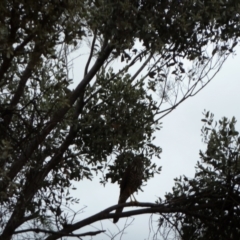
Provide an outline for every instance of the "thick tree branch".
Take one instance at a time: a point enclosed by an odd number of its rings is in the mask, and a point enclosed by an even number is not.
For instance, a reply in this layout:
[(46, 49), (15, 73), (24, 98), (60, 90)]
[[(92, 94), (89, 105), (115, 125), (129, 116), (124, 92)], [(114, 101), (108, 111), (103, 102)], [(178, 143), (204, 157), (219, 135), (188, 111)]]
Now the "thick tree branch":
[[(181, 213), (179, 212), (186, 214), (199, 218), (205, 219), (209, 219), (206, 215), (197, 214), (198, 209), (214, 208), (215, 206), (214, 204), (210, 203), (206, 204), (202, 204), (198, 206), (192, 206), (191, 208), (188, 206), (183, 206), (181, 202), (179, 201), (176, 205), (176, 203), (172, 205), (162, 204), (149, 203), (137, 202), (131, 202), (123, 204), (115, 205), (104, 210), (90, 217), (76, 223), (68, 226), (68, 228), (60, 231), (60, 233), (64, 233), (64, 231), (72, 232), (81, 228), (89, 225), (95, 222), (116, 217), (124, 218), (127, 217), (146, 214), (151, 214), (178, 213), (176, 212)], [(139, 210), (126, 211), (119, 214), (111, 213), (114, 210), (123, 207), (145, 207)], [(53, 240), (58, 239), (58, 236), (54, 235), (52, 235), (48, 237), (47, 236), (46, 240)]]
[(91, 49), (88, 60), (85, 67), (84, 76), (86, 76), (88, 72), (89, 65), (91, 61), (93, 55), (95, 43), (96, 41), (96, 33), (94, 33), (94, 37), (92, 43)]
[(38, 146), (43, 142), (46, 137), (58, 123), (59, 122), (63, 119), (65, 115), (71, 107), (79, 97), (81, 93), (92, 79), (103, 64), (110, 54), (112, 50), (112, 46), (107, 45), (107, 46), (100, 55), (91, 69), (88, 73), (83, 79), (72, 93), (69, 99), (69, 104), (66, 105), (55, 113), (52, 118), (47, 124), (46, 122), (46, 126), (38, 136), (36, 136), (23, 153), (17, 161), (15, 161), (7, 175), (10, 180), (14, 180), (13, 179), (23, 166), (27, 160)]
[[(15, 209), (15, 210), (12, 215), (16, 225), (20, 225), (24, 223), (29, 218), (23, 217), (24, 213), (23, 209), (28, 205), (34, 195), (37, 191), (37, 190), (41, 188), (41, 184), (44, 179), (49, 172), (57, 165), (62, 158), (63, 154), (72, 142), (72, 141), (76, 136), (78, 129), (77, 130), (74, 124), (73, 124), (70, 129), (69, 133), (66, 139), (50, 161), (44, 169), (34, 175), (34, 179), (27, 179), (25, 186), (22, 192), (22, 198), (19, 199), (17, 203), (19, 207)], [(77, 118), (84, 106), (83, 96), (82, 92), (81, 96), (76, 105), (75, 112), (73, 121), (74, 120), (78, 119)], [(28, 175), (31, 176), (31, 174)], [(18, 216), (18, 218), (15, 217)]]
[[(41, 134), (35, 138), (22, 155), (19, 160), (14, 163), (8, 174), (9, 178), (12, 180), (21, 169), (33, 152), (38, 146), (45, 138), (55, 126), (58, 122), (62, 120), (64, 116), (77, 99), (82, 95), (86, 86), (92, 79), (100, 68), (104, 62), (108, 57), (112, 50), (112, 47), (107, 45), (107, 46), (99, 57), (96, 61), (92, 68), (89, 72), (83, 79), (77, 87), (72, 93), (69, 100), (70, 104), (64, 107), (54, 114), (53, 118), (47, 123)], [(57, 164), (62, 155), (69, 145), (76, 134), (73, 129), (69, 134), (62, 146), (58, 152), (44, 169), (35, 176), (35, 181), (28, 183), (23, 192), (24, 197), (19, 199), (17, 204), (18, 206), (12, 214), (4, 231), (2, 236), (11, 236), (16, 228), (17, 228), (22, 221), (24, 214), (24, 207), (32, 198), (38, 189), (37, 187), (42, 181), (52, 168), (53, 166)], [(2, 184), (3, 188), (7, 185)]]

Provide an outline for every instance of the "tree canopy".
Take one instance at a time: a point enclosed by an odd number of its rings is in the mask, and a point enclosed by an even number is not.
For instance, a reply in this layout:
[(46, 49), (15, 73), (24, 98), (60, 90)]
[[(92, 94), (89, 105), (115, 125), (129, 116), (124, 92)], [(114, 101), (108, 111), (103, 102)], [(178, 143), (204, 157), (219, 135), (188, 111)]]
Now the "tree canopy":
[[(237, 44), (239, 35), (239, 18), (240, 6), (237, 0), (209, 1), (183, 1), (179, 0), (159, 1), (97, 0), (93, 1), (83, 0), (73, 1), (57, 0), (2, 0), (0, 6), (0, 147), (0, 182), (1, 226), (0, 239), (24, 238), (30, 233), (37, 239), (56, 239), (66, 236), (75, 236), (72, 232), (100, 219), (113, 218), (114, 214), (110, 212), (120, 206), (109, 207), (104, 213), (74, 224), (70, 225), (62, 207), (79, 201), (69, 195), (69, 190), (72, 186), (72, 180), (79, 181), (93, 178), (95, 173), (103, 172), (102, 184), (106, 184), (109, 178), (114, 182), (119, 182), (127, 160), (126, 155), (131, 156), (143, 153), (145, 161), (145, 181), (160, 172), (160, 168), (151, 162), (153, 156), (160, 157), (161, 147), (153, 144), (154, 132), (160, 129), (160, 120), (188, 98), (195, 95), (209, 83)], [(80, 66), (83, 77), (77, 80), (71, 73), (71, 56), (75, 53), (83, 54), (88, 51), (86, 63)], [(148, 204), (149, 213), (166, 211), (165, 206)], [(110, 66), (118, 59), (121, 63), (117, 69)], [(122, 213), (121, 218), (132, 213)], [(97, 232), (80, 236), (100, 234)], [(133, 206), (131, 202), (123, 206)]]

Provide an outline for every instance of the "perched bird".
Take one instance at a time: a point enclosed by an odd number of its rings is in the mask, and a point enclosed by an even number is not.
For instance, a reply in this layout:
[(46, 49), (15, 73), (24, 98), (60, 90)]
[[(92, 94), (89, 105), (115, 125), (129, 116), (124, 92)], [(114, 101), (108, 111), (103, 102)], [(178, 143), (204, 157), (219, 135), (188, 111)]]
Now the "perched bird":
[[(126, 170), (123, 175), (122, 179), (120, 183), (120, 194), (118, 204), (121, 204), (126, 202), (129, 197), (135, 192), (136, 192), (141, 185), (144, 177), (144, 170), (143, 157), (142, 155), (138, 155), (133, 158), (132, 162), (130, 162), (126, 169)], [(121, 213), (123, 210), (123, 208), (118, 208), (115, 213)], [(113, 223), (117, 223), (119, 219), (118, 217), (117, 217), (113, 219)]]

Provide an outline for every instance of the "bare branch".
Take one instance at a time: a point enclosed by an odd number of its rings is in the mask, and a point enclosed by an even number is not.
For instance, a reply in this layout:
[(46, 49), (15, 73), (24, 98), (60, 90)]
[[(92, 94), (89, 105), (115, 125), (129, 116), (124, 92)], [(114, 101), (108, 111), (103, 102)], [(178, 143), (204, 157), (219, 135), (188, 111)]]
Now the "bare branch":
[(96, 33), (94, 33), (94, 35), (92, 43), (91, 49), (88, 60), (85, 67), (84, 76), (86, 76), (88, 72), (88, 68), (92, 58), (95, 44), (96, 40)]
[(142, 65), (133, 76), (131, 79), (131, 81), (134, 81), (135, 79), (142, 71), (149, 62), (153, 56), (153, 52), (152, 54), (151, 52), (149, 56)]
[(58, 238), (63, 236), (70, 237), (79, 237), (90, 236), (94, 236), (99, 234), (105, 232), (105, 230), (98, 231), (94, 231), (77, 234), (69, 233), (62, 233), (48, 230), (36, 228), (30, 228), (28, 229), (27, 229), (16, 231), (13, 233), (16, 234), (28, 232), (43, 233), (45, 233), (55, 235), (57, 235)]

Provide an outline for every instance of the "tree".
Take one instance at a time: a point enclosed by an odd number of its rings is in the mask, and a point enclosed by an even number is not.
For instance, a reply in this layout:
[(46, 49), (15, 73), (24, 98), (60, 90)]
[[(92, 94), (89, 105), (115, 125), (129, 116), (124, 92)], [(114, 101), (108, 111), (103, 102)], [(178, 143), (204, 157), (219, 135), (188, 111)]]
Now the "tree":
[(180, 206), (181, 210), (177, 213), (167, 214), (161, 217), (160, 225), (167, 224), (170, 228), (177, 229), (179, 238), (184, 240), (197, 239), (201, 240), (206, 239), (219, 239), (223, 240), (232, 239), (239, 239), (240, 235), (239, 227), (240, 213), (239, 202), (240, 204), (240, 195), (239, 191), (240, 183), (240, 168), (239, 147), (240, 141), (239, 132), (235, 130), (236, 119), (233, 117), (230, 121), (225, 117), (218, 122), (214, 122), (213, 115), (205, 111), (205, 118), (201, 120), (205, 123), (202, 129), (203, 140), (207, 145), (206, 152), (200, 151), (201, 162), (197, 162), (196, 169), (196, 173), (194, 179), (189, 179), (185, 176), (175, 179), (175, 186), (172, 193), (166, 194), (166, 198), (170, 203)]
[[(236, 45), (239, 33), (239, 5), (237, 1), (133, 1), (123, 0), (114, 2), (106, 0), (86, 1), (88, 0), (68, 1), (43, 0), (39, 1), (21, 0), (3, 0), (0, 6), (1, 13), (0, 20), (0, 86), (1, 90), (0, 107), (0, 145), (1, 149), (0, 170), (1, 239), (10, 239), (16, 236), (24, 239), (28, 233), (32, 233), (35, 239), (55, 239), (65, 236), (73, 236), (72, 232), (94, 221), (116, 217), (111, 211), (124, 206), (132, 206), (132, 203), (112, 207), (82, 222), (70, 224), (62, 208), (63, 204), (70, 205), (77, 200), (68, 195), (72, 180), (82, 181), (93, 177), (94, 172), (103, 172), (104, 176), (101, 183), (106, 184), (107, 177), (119, 182), (126, 162), (108, 162), (110, 156), (119, 159), (125, 154), (144, 154), (146, 164), (145, 181), (160, 171), (150, 160), (153, 155), (160, 156), (161, 147), (153, 145), (154, 131), (159, 129), (160, 119), (173, 110), (186, 99), (196, 94), (209, 83)], [(90, 45), (88, 59), (83, 69), (84, 75), (81, 80), (73, 79), (77, 87), (72, 87), (70, 53), (83, 49), (86, 42)], [(165, 207), (148, 203), (146, 212), (157, 212), (166, 211)], [(122, 66), (117, 71), (108, 66), (117, 59), (121, 59)], [(123, 217), (129, 214), (141, 214), (141, 210), (136, 213), (123, 213), (118, 217)], [(132, 74), (131, 69), (138, 63), (138, 70)], [(93, 235), (101, 232), (95, 232), (80, 235)], [(157, 93), (160, 99), (156, 100)], [(190, 63), (192, 67), (187, 69)]]

